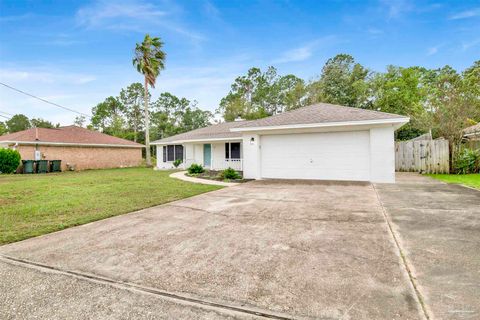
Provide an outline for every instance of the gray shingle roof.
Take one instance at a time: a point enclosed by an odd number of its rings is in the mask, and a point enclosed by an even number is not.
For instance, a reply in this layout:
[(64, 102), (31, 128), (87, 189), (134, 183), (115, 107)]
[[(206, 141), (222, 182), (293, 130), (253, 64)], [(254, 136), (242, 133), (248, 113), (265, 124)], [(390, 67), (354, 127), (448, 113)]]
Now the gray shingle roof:
[(251, 121), (235, 121), (233, 122), (226, 122), (202, 128), (197, 129), (184, 133), (176, 135), (162, 139), (152, 142), (152, 144), (163, 143), (177, 141), (209, 139), (237, 138), (241, 138), (242, 133), (236, 132), (231, 132), (230, 129), (233, 128), (238, 127)]
[(310, 124), (336, 122), (365, 121), (368, 120), (405, 119), (409, 119), (407, 117), (395, 114), (357, 108), (336, 105), (323, 103), (316, 104), (260, 119), (247, 122), (240, 127), (244, 128), (276, 126), (302, 124)]
[(248, 121), (225, 122), (207, 127), (194, 130), (152, 142), (152, 144), (164, 143), (178, 141), (215, 139), (238, 138), (242, 136), (242, 132), (231, 132), (230, 129), (235, 128), (247, 128), (288, 125), (303, 124), (310, 124), (334, 122), (343, 122), (373, 120), (403, 119), (408, 120), (408, 117), (376, 111), (342, 106), (324, 103), (320, 103), (287, 112), (256, 120)]

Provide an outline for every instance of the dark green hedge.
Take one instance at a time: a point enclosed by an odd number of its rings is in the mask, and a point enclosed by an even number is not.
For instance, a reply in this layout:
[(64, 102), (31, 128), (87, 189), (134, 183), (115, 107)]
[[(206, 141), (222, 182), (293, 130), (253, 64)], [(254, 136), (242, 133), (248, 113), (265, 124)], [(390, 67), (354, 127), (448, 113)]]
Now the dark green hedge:
[(15, 150), (0, 148), (0, 173), (14, 173), (20, 164), (21, 157), (19, 152)]

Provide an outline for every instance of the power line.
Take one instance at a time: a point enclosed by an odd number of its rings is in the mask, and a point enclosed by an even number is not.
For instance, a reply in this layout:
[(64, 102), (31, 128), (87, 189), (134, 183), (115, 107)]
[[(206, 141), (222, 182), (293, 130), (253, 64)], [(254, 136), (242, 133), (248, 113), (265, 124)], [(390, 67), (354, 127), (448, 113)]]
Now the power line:
[(5, 118), (9, 120), (11, 118), (0, 114), (0, 118), (1, 117)]
[(89, 118), (90, 118), (90, 116), (86, 114), (67, 107), (65, 107), (56, 103), (52, 102), (21, 90), (14, 87), (8, 85), (4, 83), (0, 82), (0, 85), (4, 85), (3, 86), (20, 93), (34, 98), (44, 102), (55, 106), (72, 112), (85, 116)]

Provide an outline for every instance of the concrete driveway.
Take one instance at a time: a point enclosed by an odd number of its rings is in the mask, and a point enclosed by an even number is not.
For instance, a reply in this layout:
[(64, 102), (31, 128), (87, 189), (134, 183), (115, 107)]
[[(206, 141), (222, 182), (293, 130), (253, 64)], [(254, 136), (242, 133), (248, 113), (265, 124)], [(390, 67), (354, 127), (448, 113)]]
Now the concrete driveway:
[[(0, 318), (48, 318), (135, 319), (142, 318), (229, 319), (271, 318), (275, 319), (424, 319), (426, 314), (432, 318), (437, 309), (434, 301), (436, 292), (446, 290), (429, 281), (429, 262), (419, 260), (426, 267), (413, 266), (417, 235), (405, 231), (413, 240), (404, 241), (399, 216), (389, 208), (413, 203), (404, 192), (419, 193), (408, 184), (374, 186), (359, 183), (280, 181), (257, 181), (217, 191), (0, 247)], [(478, 288), (478, 268), (471, 278), (461, 278), (473, 284), (463, 300), (470, 309), (448, 314), (451, 318), (478, 316), (478, 298), (471, 296)], [(458, 194), (471, 193), (471, 201), (480, 200), (480, 192), (453, 186)], [(472, 228), (472, 238), (478, 249), (479, 233)], [(452, 284), (456, 291), (455, 300), (461, 298), (463, 289)], [(477, 268), (478, 257), (468, 267)], [(391, 231), (386, 220), (391, 213)], [(449, 256), (447, 248), (440, 253)], [(403, 260), (399, 252), (407, 255)], [(401, 239), (397, 244), (394, 235)]]

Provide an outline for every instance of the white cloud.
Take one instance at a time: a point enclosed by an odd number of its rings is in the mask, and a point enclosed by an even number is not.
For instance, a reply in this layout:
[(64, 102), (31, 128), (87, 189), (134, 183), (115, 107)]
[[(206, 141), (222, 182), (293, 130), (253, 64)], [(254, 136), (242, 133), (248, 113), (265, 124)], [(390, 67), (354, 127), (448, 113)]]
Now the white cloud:
[(380, 2), (381, 6), (385, 8), (387, 12), (388, 18), (397, 18), (403, 14), (403, 13), (411, 11), (413, 8), (413, 4), (408, 0), (380, 0)]
[(434, 54), (438, 53), (438, 49), (440, 48), (437, 47), (432, 47), (428, 48), (427, 52), (427, 56), (436, 55)]
[(427, 56), (431, 56), (437, 54), (441, 48), (445, 46), (445, 43), (441, 43), (441, 44), (436, 45), (428, 48), (427, 51)]
[(6, 16), (0, 17), (0, 23), (15, 22), (28, 19), (34, 17), (34, 15), (30, 13), (25, 13), (27, 14), (18, 15)]
[(462, 45), (462, 49), (463, 51), (467, 51), (469, 49), (478, 45), (480, 45), (480, 38), (473, 40), (469, 42), (463, 42)]
[(304, 61), (310, 58), (314, 53), (320, 46), (329, 45), (336, 41), (336, 36), (331, 35), (326, 37), (312, 41), (302, 46), (292, 49), (288, 50), (281, 55), (278, 59), (273, 60), (273, 63), (283, 63)]
[(480, 16), (480, 8), (474, 8), (469, 10), (468, 10), (457, 13), (449, 17), (449, 20), (454, 20), (470, 18)]
[(100, 0), (90, 5), (80, 8), (76, 14), (76, 20), (78, 25), (89, 29), (105, 29), (115, 31), (149, 32), (155, 27), (161, 27), (186, 37), (198, 44), (198, 42), (205, 40), (204, 36), (185, 27), (182, 23), (178, 21), (178, 12), (182, 10), (175, 10), (176, 7), (172, 4), (164, 5), (170, 9), (164, 10), (157, 5), (149, 2), (124, 0), (122, 1), (114, 1)]
[(103, 27), (108, 23), (117, 18), (137, 20), (149, 20), (159, 18), (168, 14), (164, 11), (158, 9), (152, 4), (144, 3), (118, 2), (100, 1), (92, 5), (79, 9), (76, 15), (77, 20), (79, 24), (91, 28)]
[(0, 79), (4, 82), (9, 83), (22, 81), (42, 83), (47, 84), (58, 83), (62, 83), (66, 85), (79, 85), (89, 83), (95, 81), (95, 77), (91, 75), (78, 73), (71, 73), (59, 70), (57, 72), (53, 71), (36, 70), (6, 69), (0, 69)]
[(368, 28), (367, 31), (370, 34), (375, 35), (379, 35), (384, 34), (384, 31), (376, 28)]
[[(134, 82), (143, 82), (142, 76), (135, 71), (130, 65), (120, 66), (116, 65), (82, 66), (81, 71), (73, 70), (66, 66), (60, 66), (45, 65), (34, 67), (30, 66), (9, 64), (8, 68), (0, 68), (0, 81), (58, 104), (91, 115), (91, 108), (108, 97), (118, 95), (121, 89)], [(230, 86), (238, 75), (246, 73), (253, 60), (250, 55), (238, 55), (197, 64), (202, 67), (192, 67), (187, 64), (172, 66), (164, 71), (157, 80), (157, 86), (151, 91), (153, 99), (157, 99), (160, 93), (167, 91), (180, 97), (184, 97), (192, 101), (197, 99), (199, 108), (213, 112), (218, 106), (220, 99), (228, 93)], [(76, 114), (45, 103), (0, 86), (0, 110), (14, 114), (22, 113), (30, 117), (40, 117), (56, 123), (67, 125), (72, 123)]]
[(220, 12), (218, 8), (210, 1), (208, 1), (208, 0), (204, 2), (204, 7), (203, 5), (206, 14), (210, 17), (215, 19), (219, 19), (220, 17)]

